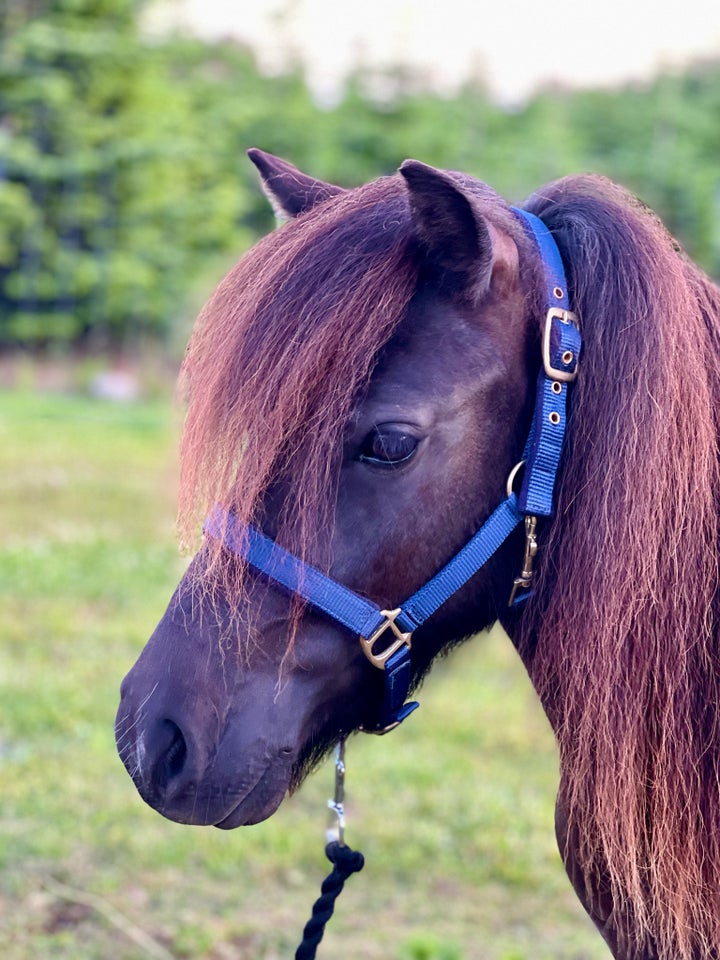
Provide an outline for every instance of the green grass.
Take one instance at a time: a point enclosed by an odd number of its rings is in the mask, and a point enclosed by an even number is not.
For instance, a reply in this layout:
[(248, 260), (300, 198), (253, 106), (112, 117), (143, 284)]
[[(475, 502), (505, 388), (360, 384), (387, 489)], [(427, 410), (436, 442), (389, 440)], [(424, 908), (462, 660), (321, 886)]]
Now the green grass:
[[(322, 853), (332, 772), (329, 762), (266, 824), (233, 832), (179, 826), (165, 821), (141, 802), (114, 751), (113, 726), (119, 684), (157, 622), (184, 567), (174, 542), (175, 416), (167, 403), (114, 406), (75, 397), (37, 395), (0, 392), (0, 956), (14, 960), (61, 958), (132, 960), (153, 956), (215, 960), (276, 960), (291, 957), (328, 865)], [(421, 694), (422, 710), (388, 738), (355, 737), (348, 746), (348, 842), (365, 853), (366, 868), (349, 882), (317, 956), (363, 960), (597, 960), (609, 956), (571, 893), (556, 851), (552, 825), (557, 770), (553, 739), (510, 643), (499, 632), (478, 638), (437, 667)]]

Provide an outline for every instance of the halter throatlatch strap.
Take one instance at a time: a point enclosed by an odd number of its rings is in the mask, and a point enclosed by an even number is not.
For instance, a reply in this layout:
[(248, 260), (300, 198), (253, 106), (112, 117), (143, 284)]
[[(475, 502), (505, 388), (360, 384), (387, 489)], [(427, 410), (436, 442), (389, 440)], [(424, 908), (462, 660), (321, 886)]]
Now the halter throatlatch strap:
[(516, 604), (529, 597), (532, 584), (532, 562), (537, 546), (535, 537), (537, 517), (552, 516), (554, 487), (566, 429), (568, 386), (577, 376), (581, 340), (576, 317), (568, 308), (568, 294), (562, 259), (550, 231), (538, 217), (519, 209), (511, 208), (538, 249), (544, 266), (546, 310), (542, 340), (542, 364), (538, 377), (535, 408), (523, 459), (525, 470), (520, 493), (511, 491), (466, 545), (425, 585), (398, 608), (386, 611), (288, 552), (254, 527), (240, 524), (231, 511), (216, 505), (204, 525), (205, 534), (223, 541), (226, 547), (286, 589), (300, 597), (359, 637), (364, 654), (384, 674), (384, 695), (380, 716), (374, 727), (366, 727), (366, 732), (385, 733), (399, 725), (419, 704), (406, 701), (412, 678), (411, 649), (413, 632), (425, 622), (489, 560), (521, 521), (526, 521), (526, 549), (522, 572), (515, 582), (510, 602)]

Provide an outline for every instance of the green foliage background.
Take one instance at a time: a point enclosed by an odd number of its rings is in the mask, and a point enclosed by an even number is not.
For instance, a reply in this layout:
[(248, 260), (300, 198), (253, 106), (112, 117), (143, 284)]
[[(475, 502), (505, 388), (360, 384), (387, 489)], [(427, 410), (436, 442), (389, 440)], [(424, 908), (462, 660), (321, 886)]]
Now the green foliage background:
[(338, 105), (324, 109), (313, 101), (301, 71), (291, 65), (283, 76), (263, 77), (247, 48), (180, 38), (149, 41), (139, 31), (140, 0), (6, 0), (0, 7), (0, 347), (53, 345), (128, 346), (149, 335), (166, 343), (184, 339), (173, 335), (217, 277), (272, 222), (243, 151), (252, 144), (284, 156), (318, 176), (350, 186), (394, 170), (406, 156), (474, 173), (516, 202), (548, 180), (572, 172), (595, 170), (627, 184), (657, 211), (690, 252), (711, 274), (720, 275), (720, 63), (703, 63), (684, 74), (666, 75), (647, 85), (607, 91), (544, 91), (513, 112), (499, 106), (475, 83), (447, 99), (427, 90), (418, 76), (402, 68), (383, 75), (361, 73), (351, 78)]

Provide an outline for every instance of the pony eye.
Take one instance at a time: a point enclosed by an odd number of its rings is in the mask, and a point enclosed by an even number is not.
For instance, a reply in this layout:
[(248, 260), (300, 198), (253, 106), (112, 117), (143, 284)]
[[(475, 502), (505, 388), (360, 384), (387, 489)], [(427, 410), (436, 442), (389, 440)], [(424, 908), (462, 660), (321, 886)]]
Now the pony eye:
[(397, 428), (385, 427), (381, 426), (373, 429), (365, 438), (361, 446), (358, 459), (382, 467), (395, 467), (411, 459), (415, 453), (419, 442), (417, 438), (406, 432)]

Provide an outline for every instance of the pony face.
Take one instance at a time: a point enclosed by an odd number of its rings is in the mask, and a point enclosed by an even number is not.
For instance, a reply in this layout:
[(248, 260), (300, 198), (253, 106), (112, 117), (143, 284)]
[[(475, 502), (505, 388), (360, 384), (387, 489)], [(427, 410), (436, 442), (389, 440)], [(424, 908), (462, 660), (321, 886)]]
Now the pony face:
[[(349, 373), (343, 369), (344, 315), (322, 329), (334, 349), (323, 373), (292, 363), (281, 371), (284, 384), (297, 378), (296, 404), (303, 412), (303, 424), (286, 423), (270, 469), (247, 506), (234, 475), (218, 496), (243, 516), (351, 589), (388, 610), (419, 588), (463, 545), (503, 498), (507, 474), (519, 458), (527, 426), (536, 338), (528, 322), (529, 302), (509, 212), (480, 185), (413, 163), (384, 192), (390, 195), (411, 283), (387, 338), (388, 322), (366, 349), (364, 370), (350, 352)], [(150, 641), (124, 682), (117, 723), (119, 753), (144, 799), (169, 819), (229, 828), (266, 819), (312, 765), (342, 736), (376, 721), (382, 697), (382, 673), (367, 661), (356, 638), (339, 625), (297, 602), (215, 544), (204, 542)], [(414, 635), (411, 665), (418, 681), (440, 649), (493, 622), (507, 597), (521, 547), (513, 542)], [(373, 223), (388, 202), (338, 193), (261, 154), (258, 165), (277, 208), (300, 216), (285, 229), (312, 245), (320, 231), (333, 236), (358, 205), (368, 209)], [(305, 299), (299, 282), (294, 315), (306, 318), (318, 314), (318, 292), (308, 269)], [(356, 224), (351, 243), (340, 240), (327, 254), (343, 272), (352, 256), (362, 259)], [(250, 423), (242, 432), (243, 458), (259, 469), (264, 453)], [(367, 296), (359, 331), (377, 324), (384, 291), (378, 287)], [(337, 404), (347, 375), (354, 378), (345, 408)], [(276, 429), (261, 402), (256, 413), (269, 433)], [(197, 364), (190, 390), (192, 407), (202, 364)], [(312, 336), (296, 323), (295, 338)], [(282, 348), (276, 343), (276, 364), (283, 364)], [(284, 399), (279, 385), (274, 402), (281, 408)], [(319, 491), (320, 505), (310, 502), (310, 491)], [(205, 318), (218, 315), (217, 301)], [(286, 313), (274, 305), (269, 316)], [(291, 435), (290, 453), (282, 444)]]

